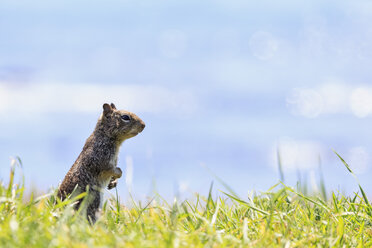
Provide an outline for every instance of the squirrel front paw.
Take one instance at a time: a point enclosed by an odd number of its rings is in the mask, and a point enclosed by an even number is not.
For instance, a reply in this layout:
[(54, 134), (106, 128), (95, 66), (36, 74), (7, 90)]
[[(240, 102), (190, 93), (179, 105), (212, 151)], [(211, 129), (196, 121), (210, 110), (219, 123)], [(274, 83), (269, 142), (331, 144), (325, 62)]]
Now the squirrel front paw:
[(118, 180), (113, 178), (112, 177), (107, 187), (108, 189), (109, 190), (110, 190), (116, 187), (117, 185)]
[(113, 170), (113, 174), (107, 187), (109, 190), (115, 188), (117, 185), (118, 180), (117, 179), (122, 177), (122, 171), (119, 167), (115, 167), (114, 172)]
[(118, 167), (115, 167), (113, 177), (114, 179), (121, 178), (122, 174), (122, 170)]

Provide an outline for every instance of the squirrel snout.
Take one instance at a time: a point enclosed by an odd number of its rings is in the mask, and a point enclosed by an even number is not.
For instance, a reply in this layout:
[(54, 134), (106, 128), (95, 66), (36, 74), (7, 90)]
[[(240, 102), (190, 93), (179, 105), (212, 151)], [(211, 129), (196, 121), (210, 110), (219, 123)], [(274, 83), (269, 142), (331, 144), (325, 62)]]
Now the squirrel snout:
[(140, 123), (140, 131), (143, 131), (144, 127), (145, 129), (145, 124), (142, 120)]

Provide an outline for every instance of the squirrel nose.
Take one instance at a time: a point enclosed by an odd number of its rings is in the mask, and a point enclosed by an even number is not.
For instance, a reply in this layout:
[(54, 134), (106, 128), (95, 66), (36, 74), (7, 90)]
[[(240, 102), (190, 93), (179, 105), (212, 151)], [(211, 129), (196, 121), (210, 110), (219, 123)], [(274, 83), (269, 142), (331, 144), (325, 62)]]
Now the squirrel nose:
[(142, 120), (140, 123), (141, 127), (141, 131), (145, 128), (145, 124)]

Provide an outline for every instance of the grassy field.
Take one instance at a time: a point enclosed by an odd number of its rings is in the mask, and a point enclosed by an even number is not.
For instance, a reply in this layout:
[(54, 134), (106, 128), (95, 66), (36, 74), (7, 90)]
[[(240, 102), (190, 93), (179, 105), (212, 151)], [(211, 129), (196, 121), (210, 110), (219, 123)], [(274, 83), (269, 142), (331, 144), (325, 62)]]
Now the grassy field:
[[(53, 193), (26, 200), (23, 183), (14, 183), (15, 164), (12, 165), (9, 182), (2, 182), (0, 188), (0, 247), (372, 247), (372, 209), (361, 186), (360, 193), (350, 196), (333, 193), (327, 195), (323, 192), (308, 195), (297, 189), (278, 183), (266, 192), (240, 199), (227, 189), (227, 193), (220, 190), (220, 197), (212, 197), (211, 193), (205, 197), (195, 194), (194, 198), (187, 201), (167, 203), (159, 195), (144, 204), (133, 202), (130, 208), (120, 205), (115, 196), (104, 204), (101, 217), (94, 226), (90, 226), (80, 213), (74, 213), (72, 209), (73, 200), (62, 202), (56, 202)], [(344, 163), (347, 169), (353, 174), (348, 165)]]

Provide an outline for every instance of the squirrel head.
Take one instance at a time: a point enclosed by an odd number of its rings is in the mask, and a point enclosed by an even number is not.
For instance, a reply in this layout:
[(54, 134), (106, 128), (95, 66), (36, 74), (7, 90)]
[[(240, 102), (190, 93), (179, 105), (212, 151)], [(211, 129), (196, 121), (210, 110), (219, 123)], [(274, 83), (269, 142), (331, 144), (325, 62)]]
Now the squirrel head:
[(105, 103), (103, 106), (103, 112), (99, 120), (97, 127), (106, 135), (120, 143), (127, 139), (135, 136), (142, 131), (145, 127), (145, 123), (135, 114), (128, 111), (122, 110), (117, 110), (115, 105), (113, 103), (109, 104)]

